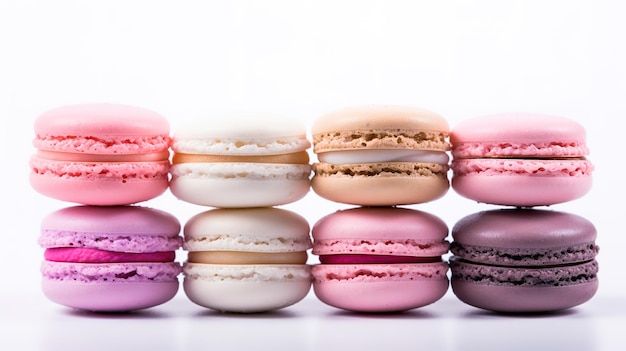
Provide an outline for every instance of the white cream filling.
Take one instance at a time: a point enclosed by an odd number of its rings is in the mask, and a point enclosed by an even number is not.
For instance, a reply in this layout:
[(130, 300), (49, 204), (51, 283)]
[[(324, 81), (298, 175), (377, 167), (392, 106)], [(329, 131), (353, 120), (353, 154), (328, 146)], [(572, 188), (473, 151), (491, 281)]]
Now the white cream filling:
[(323, 152), (317, 155), (320, 162), (334, 164), (374, 163), (385, 162), (419, 162), (423, 163), (448, 164), (449, 160), (448, 154), (442, 151), (420, 150), (398, 149), (374, 149), (370, 150), (352, 150)]

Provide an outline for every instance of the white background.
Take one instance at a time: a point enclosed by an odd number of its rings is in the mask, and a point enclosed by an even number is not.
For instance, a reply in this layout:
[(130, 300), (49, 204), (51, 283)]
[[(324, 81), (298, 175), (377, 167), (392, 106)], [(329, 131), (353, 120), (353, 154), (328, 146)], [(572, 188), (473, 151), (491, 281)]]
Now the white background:
[[(0, 309), (0, 345), (21, 345), (23, 349), (60, 349), (68, 333), (75, 334), (74, 342), (100, 349), (145, 344), (157, 349), (192, 349), (197, 346), (240, 349), (245, 345), (274, 345), (279, 349), (327, 349), (349, 342), (360, 348), (456, 349), (472, 346), (484, 349), (544, 348), (551, 345), (573, 349), (622, 349), (626, 342), (617, 326), (626, 320), (626, 288), (623, 271), (623, 165), (618, 158), (626, 106), (625, 1), (118, 1), (0, 1), (0, 115), (2, 119), (2, 186), (4, 241), (0, 248), (2, 282)], [(41, 112), (62, 105), (89, 102), (125, 103), (152, 109), (169, 118), (173, 131), (180, 122), (191, 119), (217, 124), (216, 111), (247, 110), (285, 115), (301, 119), (308, 127), (317, 116), (341, 107), (374, 103), (413, 105), (438, 112), (451, 124), (477, 115), (502, 112), (536, 112), (567, 116), (582, 123), (587, 129), (592, 162), (596, 165), (592, 192), (578, 200), (551, 208), (584, 216), (598, 227), (601, 290), (592, 301), (561, 315), (517, 317), (486, 314), (459, 302), (452, 294), (424, 309), (394, 316), (363, 316), (341, 313), (310, 297), (298, 305), (274, 314), (247, 316), (225, 316), (208, 312), (186, 300), (183, 293), (170, 303), (142, 313), (125, 316), (96, 316), (74, 312), (48, 302), (39, 291), (41, 250), (36, 243), (41, 218), (53, 211), (71, 205), (36, 194), (28, 183), (28, 160), (32, 152), (33, 122)], [(451, 226), (461, 217), (490, 207), (461, 198), (451, 190), (443, 199), (414, 207), (440, 216)], [(312, 224), (321, 217), (345, 206), (321, 199), (311, 192), (301, 201), (284, 207), (304, 215)], [(169, 193), (142, 204), (175, 214), (182, 222), (206, 209), (178, 201)]]

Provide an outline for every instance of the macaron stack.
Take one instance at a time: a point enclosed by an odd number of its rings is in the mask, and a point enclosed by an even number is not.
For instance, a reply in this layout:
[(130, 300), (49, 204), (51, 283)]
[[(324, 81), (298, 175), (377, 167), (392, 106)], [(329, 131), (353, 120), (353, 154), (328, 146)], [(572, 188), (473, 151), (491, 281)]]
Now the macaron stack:
[(174, 134), (172, 148), (174, 152), (171, 176), (170, 190), (179, 199), (193, 204), (215, 208), (193, 216), (184, 227), (184, 249), (188, 251), (188, 258), (183, 267), (185, 293), (193, 303), (218, 311), (247, 313), (269, 311), (289, 306), (303, 299), (311, 288), (310, 268), (307, 264), (307, 250), (311, 248), (310, 229), (307, 221), (298, 214), (273, 207), (294, 202), (305, 196), (310, 189), (311, 168), (307, 150), (310, 146), (304, 125), (290, 119), (259, 114), (241, 113), (219, 116), (220, 124), (200, 123), (182, 126)]
[(172, 148), (174, 152), (172, 163), (170, 190), (179, 199), (193, 204), (223, 208), (261, 207), (283, 205), (299, 200), (307, 194), (310, 188), (310, 180), (311, 168), (307, 151), (310, 146), (304, 125), (295, 120), (276, 116), (252, 113), (240, 113), (218, 116), (212, 120), (220, 120), (220, 124), (212, 123), (201, 123), (181, 126), (174, 134)]
[(590, 191), (593, 166), (586, 158), (588, 151), (585, 140), (585, 130), (579, 123), (563, 117), (529, 114), (505, 114), (474, 118), (457, 125), (451, 132), (453, 178), (452, 187), (460, 195), (478, 202), (509, 207), (472, 214), (458, 221), (452, 230), (451, 258), (452, 288), (457, 297), (464, 302), (479, 308), (502, 312), (549, 312), (573, 307), (588, 301), (598, 289), (596, 229), (588, 220), (576, 215), (535, 207), (553, 205), (577, 199)]
[(311, 246), (309, 223), (301, 216), (288, 210), (271, 207), (258, 207), (254, 208), (226, 209), (222, 208), (209, 210), (196, 215), (187, 222), (184, 229), (185, 240), (184, 247), (188, 252), (188, 258), (184, 265), (184, 290), (189, 299), (196, 304), (218, 311), (248, 313), (271, 311), (292, 305), (303, 299), (309, 292), (311, 285), (310, 267), (306, 264), (308, 258), (307, 251)]
[(339, 203), (362, 206), (339, 211), (321, 218), (313, 227), (313, 254), (319, 255), (320, 263), (312, 267), (314, 293), (321, 301), (331, 306), (355, 312), (391, 312), (409, 310), (430, 304), (442, 298), (448, 288), (447, 267), (441, 256), (447, 253), (449, 245), (446, 239), (448, 228), (442, 220), (426, 212), (394, 206), (424, 203), (438, 199), (449, 189), (448, 173), (449, 128), (447, 122), (437, 114), (421, 109), (399, 106), (366, 106), (343, 109), (320, 117), (312, 126), (314, 150), (319, 161), (313, 165), (312, 189), (321, 197)]
[(41, 267), (43, 292), (50, 300), (69, 307), (92, 311), (115, 312), (143, 309), (167, 302), (176, 295), (181, 267), (175, 260), (175, 251), (181, 247), (180, 224), (176, 218), (163, 211), (132, 205), (161, 195), (168, 188), (169, 154), (170, 139), (168, 121), (155, 112), (136, 107), (112, 104), (85, 104), (61, 107), (44, 113), (36, 119), (34, 145), (38, 151), (30, 160), (30, 181), (34, 189), (45, 196), (82, 205), (58, 210), (49, 215), (42, 223), (39, 244), (45, 248), (44, 261)]
[[(462, 301), (477, 308), (508, 313), (550, 312), (575, 307), (591, 299), (598, 289), (597, 234), (593, 224), (580, 216), (545, 208), (581, 198), (591, 189), (593, 165), (589, 160), (584, 127), (568, 118), (530, 114), (501, 114), (465, 120), (450, 131), (447, 121), (431, 111), (405, 106), (365, 106), (342, 109), (317, 118), (311, 131), (317, 162), (311, 164), (305, 126), (295, 120), (261, 114), (244, 113), (213, 116), (221, 122), (182, 125), (171, 137), (168, 121), (156, 112), (132, 106), (112, 104), (83, 104), (58, 108), (41, 114), (34, 124), (36, 154), (30, 158), (30, 184), (42, 195), (77, 205), (54, 211), (43, 220), (38, 244), (45, 249), (41, 268), (43, 293), (53, 302), (76, 309), (104, 312), (121, 312), (155, 307), (175, 297), (182, 272), (185, 296), (198, 305), (221, 312), (255, 313), (285, 308), (302, 300), (312, 290), (324, 304), (348, 311), (371, 313), (406, 311), (432, 304), (444, 296), (451, 282), (453, 293)], [(402, 206), (422, 204), (440, 199), (449, 189), (448, 171), (452, 169), (451, 187), (464, 198), (501, 207), (468, 215), (454, 225), (450, 244), (446, 222), (431, 214)], [(321, 217), (312, 228), (303, 216), (279, 207), (302, 199), (311, 190), (330, 202), (352, 206)], [(135, 204), (159, 197), (168, 188), (177, 199), (205, 208), (186, 222), (181, 236), (181, 223), (169, 213)], [(182, 265), (176, 261), (176, 251), (183, 248), (188, 258)], [(308, 249), (320, 259), (318, 264), (308, 265)], [(449, 263), (442, 258), (451, 250)]]

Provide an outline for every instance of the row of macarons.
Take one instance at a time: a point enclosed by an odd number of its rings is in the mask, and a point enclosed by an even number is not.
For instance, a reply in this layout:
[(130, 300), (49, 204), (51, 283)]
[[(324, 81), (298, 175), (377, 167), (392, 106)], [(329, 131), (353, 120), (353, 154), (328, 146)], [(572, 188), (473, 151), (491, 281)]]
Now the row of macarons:
[[(44, 220), (40, 244), (47, 249), (42, 267), (44, 292), (52, 300), (68, 306), (91, 310), (125, 310), (149, 307), (169, 300), (177, 290), (181, 266), (173, 260), (180, 245), (178, 221), (163, 212), (160, 220), (153, 220), (146, 209), (126, 205), (155, 198), (169, 188), (179, 199), (201, 205), (225, 208), (197, 215), (185, 225), (184, 285), (187, 296), (199, 305), (223, 311), (255, 312), (285, 307), (303, 299), (312, 285), (319, 300), (336, 307), (361, 312), (390, 312), (420, 307), (439, 300), (448, 289), (448, 266), (452, 267), (452, 288), (461, 300), (480, 308), (511, 312), (551, 311), (575, 306), (591, 298), (597, 289), (595, 227), (578, 216), (547, 211), (512, 209), (475, 215), (457, 225), (480, 228), (473, 230), (453, 230), (452, 257), (447, 263), (441, 257), (448, 253), (447, 226), (436, 217), (416, 210), (388, 207), (432, 201), (447, 193), (450, 140), (452, 144), (453, 187), (462, 195), (479, 202), (524, 207), (554, 204), (579, 198), (590, 189), (592, 165), (586, 159), (585, 130), (576, 122), (560, 117), (516, 114), (476, 118), (449, 131), (447, 121), (430, 111), (398, 106), (371, 106), (345, 109), (323, 116), (312, 126), (313, 148), (320, 162), (310, 165), (305, 128), (297, 121), (257, 115), (239, 115), (180, 129), (170, 138), (168, 121), (152, 111), (122, 105), (94, 104), (62, 107), (43, 114), (35, 123), (37, 153), (31, 160), (31, 185), (41, 193), (62, 200), (97, 206), (80, 206), (61, 211)], [(338, 212), (321, 219), (314, 227), (312, 245), (308, 225), (300, 216), (271, 207), (301, 199), (311, 188), (325, 199), (365, 207)], [(306, 265), (308, 248), (321, 259), (319, 265)], [(166, 233), (148, 228), (163, 227)]]
[[(87, 206), (81, 205), (54, 211), (43, 220), (38, 243), (45, 249), (41, 268), (43, 293), (53, 302), (77, 309), (106, 312), (144, 309), (166, 303), (177, 294), (182, 273), (184, 293), (194, 304), (219, 311), (245, 313), (270, 311), (295, 305), (311, 291), (325, 304), (348, 311), (376, 313), (405, 311), (433, 304), (445, 295), (450, 285), (459, 300), (475, 307), (498, 312), (549, 312), (575, 307), (591, 299), (598, 289), (596, 230), (592, 223), (577, 215), (546, 209), (503, 209), (478, 212), (460, 219), (451, 230), (452, 242), (448, 241), (449, 228), (439, 217), (419, 210), (400, 207), (355, 207), (328, 214), (311, 226), (300, 214), (281, 208), (269, 207), (206, 210), (190, 218), (182, 228), (176, 217), (164, 211), (141, 206)], [(176, 251), (183, 248), (188, 256), (180, 265), (176, 258)], [(319, 263), (310, 263), (309, 252), (319, 258)]]
[(590, 190), (593, 165), (588, 159), (584, 128), (577, 122), (563, 117), (529, 114), (500, 114), (469, 119), (450, 129), (446, 120), (435, 113), (418, 108), (390, 105), (350, 107), (317, 118), (311, 129), (313, 151), (317, 156), (317, 162), (311, 162), (306, 127), (298, 120), (251, 113), (218, 116), (212, 119), (179, 126), (172, 135), (167, 119), (155, 112), (141, 108), (115, 104), (85, 104), (60, 107), (44, 113), (36, 120), (34, 146), (38, 149), (30, 161), (30, 182), (35, 190), (51, 198), (88, 205), (127, 205), (151, 199), (163, 193), (168, 187), (177, 198), (194, 204), (223, 208), (277, 206), (300, 200), (311, 188), (323, 198), (340, 203), (364, 206), (385, 206), (418, 204), (441, 198), (449, 190), (448, 170), (453, 169), (452, 186), (460, 195), (479, 202), (522, 207), (550, 205), (579, 198)]

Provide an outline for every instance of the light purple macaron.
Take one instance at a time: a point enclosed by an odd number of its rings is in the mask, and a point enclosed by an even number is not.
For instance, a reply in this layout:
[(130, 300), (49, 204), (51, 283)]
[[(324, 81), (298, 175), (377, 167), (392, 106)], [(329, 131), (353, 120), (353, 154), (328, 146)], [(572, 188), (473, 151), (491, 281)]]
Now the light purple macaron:
[(452, 276), (451, 283), (454, 294), (462, 301), (479, 308), (502, 312), (545, 312), (566, 309), (582, 304), (592, 298), (598, 288), (598, 264), (595, 258), (599, 249), (595, 242), (596, 230), (592, 223), (578, 215), (546, 210), (510, 209), (480, 212), (467, 216), (456, 223), (452, 230), (453, 241), (451, 247), (452, 256), (450, 262)]
[(92, 311), (113, 312), (136, 310), (155, 306), (170, 300), (178, 291), (178, 276), (181, 272), (181, 265), (175, 261), (175, 251), (181, 247), (182, 239), (179, 234), (181, 227), (179, 221), (172, 215), (162, 211), (138, 206), (97, 207), (93, 206), (78, 206), (61, 209), (47, 216), (42, 222), (39, 243), (45, 250), (41, 268), (43, 293), (52, 301), (73, 308)]

